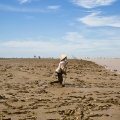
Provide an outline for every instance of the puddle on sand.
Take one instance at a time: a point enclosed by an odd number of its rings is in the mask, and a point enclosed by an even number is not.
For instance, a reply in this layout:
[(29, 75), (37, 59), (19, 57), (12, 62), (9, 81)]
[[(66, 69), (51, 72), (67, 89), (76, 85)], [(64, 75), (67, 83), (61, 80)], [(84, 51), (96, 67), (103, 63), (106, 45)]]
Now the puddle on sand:
[(107, 112), (108, 115), (111, 116), (116, 115), (114, 114), (119, 114), (120, 111), (119, 111), (115, 109), (108, 109)]

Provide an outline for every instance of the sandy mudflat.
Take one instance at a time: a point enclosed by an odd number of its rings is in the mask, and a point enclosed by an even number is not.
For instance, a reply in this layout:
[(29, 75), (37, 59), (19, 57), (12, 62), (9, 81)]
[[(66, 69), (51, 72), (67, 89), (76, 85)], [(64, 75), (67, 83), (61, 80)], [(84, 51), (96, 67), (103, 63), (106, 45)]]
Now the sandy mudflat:
[(116, 71), (111, 71), (104, 68), (106, 67), (98, 65), (94, 62), (83, 60), (68, 60), (68, 72), (66, 78), (66, 83), (65, 87), (62, 87), (58, 84), (50, 84), (50, 82), (58, 79), (54, 75), (54, 70), (58, 67), (59, 60), (51, 59), (0, 59), (0, 120), (120, 120), (120, 74), (116, 74)]

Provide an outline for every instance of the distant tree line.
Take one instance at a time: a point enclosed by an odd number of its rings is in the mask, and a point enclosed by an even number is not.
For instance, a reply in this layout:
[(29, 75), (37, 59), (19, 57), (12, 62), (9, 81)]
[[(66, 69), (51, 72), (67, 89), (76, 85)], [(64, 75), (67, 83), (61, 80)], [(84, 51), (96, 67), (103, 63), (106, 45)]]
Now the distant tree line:
[[(41, 59), (41, 58), (39, 55), (38, 58), (35, 54), (34, 57), (35, 58)], [(48, 57), (48, 59), (55, 59), (52, 57)], [(45, 57), (42, 58), (43, 60), (44, 58)]]

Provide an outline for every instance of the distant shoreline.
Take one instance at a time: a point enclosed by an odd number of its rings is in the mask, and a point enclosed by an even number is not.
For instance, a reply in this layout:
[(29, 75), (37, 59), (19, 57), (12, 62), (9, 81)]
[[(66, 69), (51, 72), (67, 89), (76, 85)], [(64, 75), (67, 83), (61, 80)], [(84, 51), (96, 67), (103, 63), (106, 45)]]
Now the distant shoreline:
[(114, 71), (119, 74), (120, 74), (120, 58), (87, 58), (83, 60), (92, 61), (98, 64), (103, 66), (107, 69), (113, 71)]

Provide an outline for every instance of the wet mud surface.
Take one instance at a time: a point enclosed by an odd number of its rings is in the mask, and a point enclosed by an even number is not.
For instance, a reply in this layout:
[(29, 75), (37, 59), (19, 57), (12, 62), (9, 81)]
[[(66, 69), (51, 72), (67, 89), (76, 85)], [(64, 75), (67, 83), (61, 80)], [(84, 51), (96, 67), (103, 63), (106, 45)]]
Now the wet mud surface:
[(118, 74), (114, 71), (112, 72), (106, 69), (102, 66), (100, 66), (93, 62), (84, 60), (68, 60), (68, 66), (65, 87), (63, 87), (57, 83), (53, 84), (49, 83), (57, 80), (57, 78), (54, 73), (54, 72), (58, 65), (59, 60), (55, 59), (0, 59), (0, 120), (120, 120), (120, 74)]

